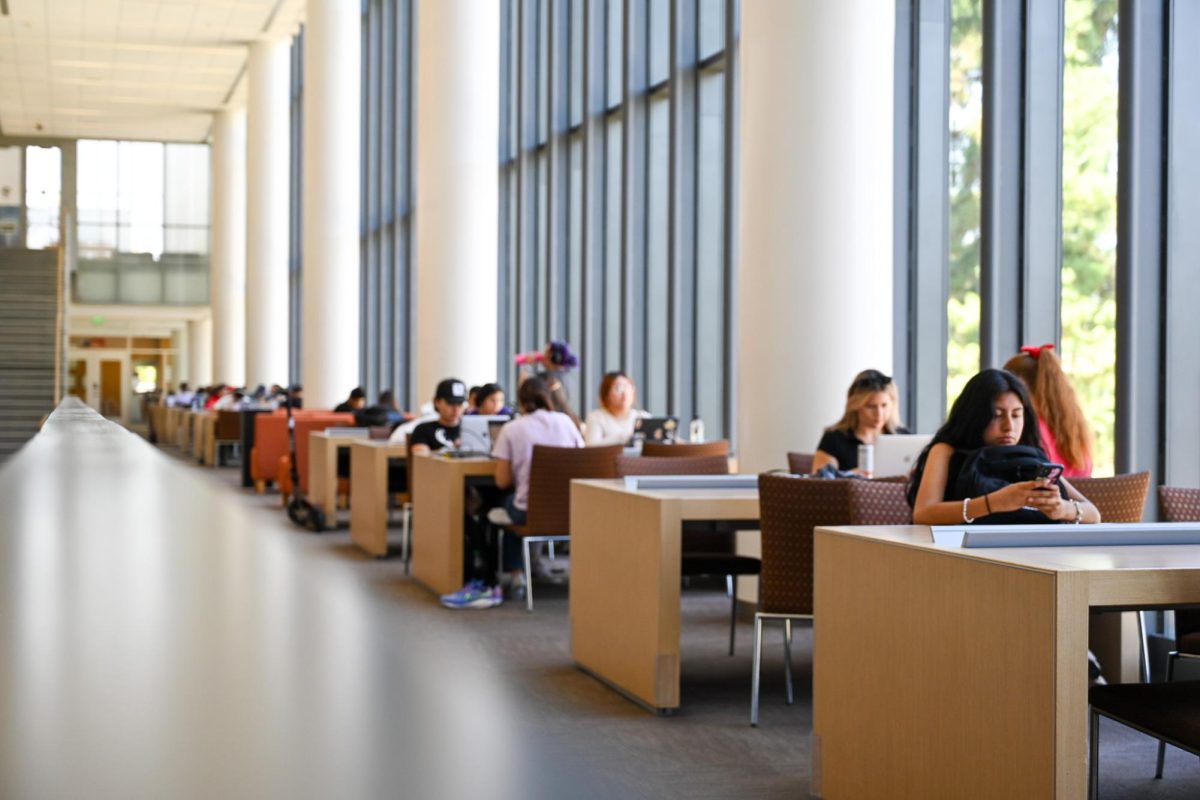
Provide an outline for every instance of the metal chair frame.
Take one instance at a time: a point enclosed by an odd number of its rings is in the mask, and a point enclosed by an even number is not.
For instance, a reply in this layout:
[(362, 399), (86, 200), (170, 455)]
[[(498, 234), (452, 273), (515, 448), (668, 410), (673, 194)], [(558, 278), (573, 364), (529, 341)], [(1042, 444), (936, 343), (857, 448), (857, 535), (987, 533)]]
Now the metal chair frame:
[(769, 620), (782, 620), (784, 624), (784, 655), (786, 699), (788, 705), (794, 704), (794, 695), (791, 660), (792, 630), (792, 622), (796, 620), (813, 620), (812, 614), (794, 614), (755, 612), (755, 639), (753, 655), (751, 725), (758, 727), (761, 672), (761, 657), (763, 633), (763, 622)]

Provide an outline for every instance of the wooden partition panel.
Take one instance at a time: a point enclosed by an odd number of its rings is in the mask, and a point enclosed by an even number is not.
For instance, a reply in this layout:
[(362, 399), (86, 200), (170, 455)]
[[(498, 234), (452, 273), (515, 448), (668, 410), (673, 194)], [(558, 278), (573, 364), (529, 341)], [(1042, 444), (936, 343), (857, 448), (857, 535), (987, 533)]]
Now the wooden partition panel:
[[(817, 529), (815, 575), (813, 792), (826, 798), (914, 800), (936, 797), (991, 798), (1047, 798), (1056, 796), (1055, 750), (1056, 742), (1056, 681), (1059, 668), (1085, 669), (1078, 651), (1065, 654), (1060, 665), (1055, 633), (1059, 623), (1056, 576), (1053, 572), (1014, 568), (946, 553), (840, 535)], [(1065, 742), (1082, 754), (1087, 731), (1080, 725), (1076, 743)], [(1082, 650), (1086, 651), (1086, 602), (1079, 621)]]

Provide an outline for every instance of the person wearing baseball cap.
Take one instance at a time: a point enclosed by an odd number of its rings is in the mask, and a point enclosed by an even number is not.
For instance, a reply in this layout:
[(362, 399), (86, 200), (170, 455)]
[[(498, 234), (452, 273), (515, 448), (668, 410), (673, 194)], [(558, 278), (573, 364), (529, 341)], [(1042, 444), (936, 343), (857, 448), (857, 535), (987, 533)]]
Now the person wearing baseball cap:
[(453, 448), (457, 447), (461, 439), (461, 422), (467, 397), (467, 387), (464, 382), (455, 378), (448, 378), (438, 383), (434, 397), (434, 408), (438, 415), (437, 419), (428, 421), (416, 426), (411, 433), (409, 440), (410, 454), (415, 455), (425, 455), (448, 447)]

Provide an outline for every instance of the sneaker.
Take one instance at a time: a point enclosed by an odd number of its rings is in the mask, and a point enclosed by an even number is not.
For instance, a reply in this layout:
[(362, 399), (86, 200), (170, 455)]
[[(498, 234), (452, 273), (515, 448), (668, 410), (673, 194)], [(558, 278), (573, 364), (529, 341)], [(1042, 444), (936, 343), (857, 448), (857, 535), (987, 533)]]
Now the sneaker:
[(479, 580), (471, 580), (458, 592), (441, 596), (441, 603), (448, 608), (489, 608), (499, 605), (502, 601), (502, 596), (499, 587), (490, 587)]

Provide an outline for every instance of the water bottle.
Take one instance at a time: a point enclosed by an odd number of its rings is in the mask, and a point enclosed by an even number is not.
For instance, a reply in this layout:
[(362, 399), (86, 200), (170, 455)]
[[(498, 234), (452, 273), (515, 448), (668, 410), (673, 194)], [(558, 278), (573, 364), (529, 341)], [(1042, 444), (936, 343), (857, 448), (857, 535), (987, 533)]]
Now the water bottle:
[(858, 463), (858, 468), (861, 473), (868, 478), (872, 478), (874, 470), (873, 460), (874, 448), (872, 444), (860, 444), (857, 449)]
[(694, 443), (701, 443), (705, 441), (704, 426), (702, 420), (698, 417), (694, 417), (691, 421), (689, 427), (689, 442)]

